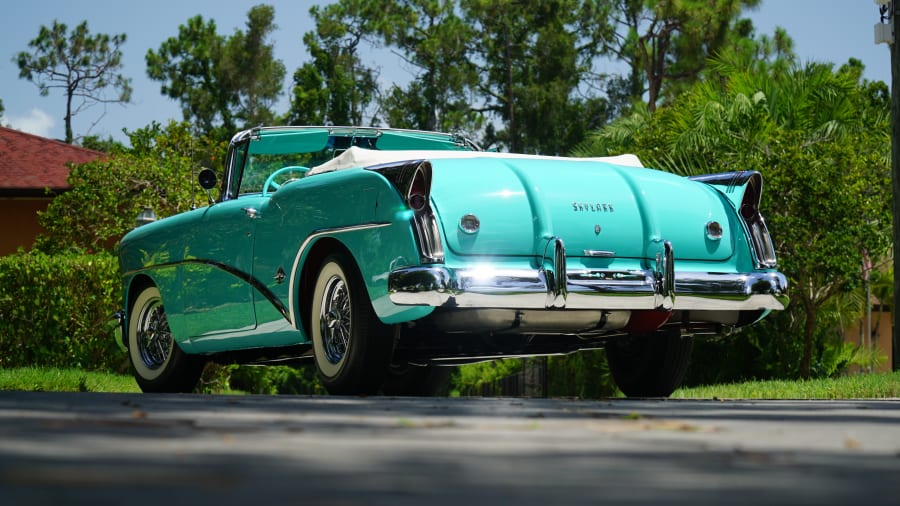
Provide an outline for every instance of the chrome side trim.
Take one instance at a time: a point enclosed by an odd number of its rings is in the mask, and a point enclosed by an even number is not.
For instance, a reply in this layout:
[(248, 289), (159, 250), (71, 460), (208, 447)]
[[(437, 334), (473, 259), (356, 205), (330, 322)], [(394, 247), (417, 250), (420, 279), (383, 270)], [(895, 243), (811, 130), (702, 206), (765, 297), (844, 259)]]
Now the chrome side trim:
[(213, 260), (198, 258), (190, 258), (185, 260), (170, 262), (165, 262), (151, 265), (128, 271), (123, 273), (123, 277), (130, 277), (138, 273), (149, 271), (163, 267), (186, 265), (192, 264), (197, 265), (207, 265), (225, 272), (241, 280), (249, 285), (265, 297), (280, 314), (285, 317), (288, 321), (292, 321), (287, 309), (279, 299), (267, 286), (264, 282), (248, 273), (235, 268), (226, 264)]
[[(597, 271), (581, 270), (571, 272), (567, 275), (565, 309), (639, 310), (643, 309), (706, 310), (718, 309), (739, 310), (784, 309), (787, 304), (787, 281), (784, 275), (775, 271), (732, 274), (676, 272), (666, 267), (661, 280), (658, 272), (650, 270), (622, 271)], [(550, 282), (546, 270), (516, 270), (454, 269), (443, 266), (418, 266), (398, 269), (390, 273), (388, 283), (390, 301), (399, 305), (419, 305), (450, 308), (546, 309)], [(676, 293), (679, 297), (669, 307), (664, 301)]]
[(726, 186), (729, 191), (736, 186), (741, 186), (747, 183), (747, 181), (760, 174), (756, 171), (734, 171), (732, 172), (688, 176), (688, 179), (712, 185)]
[(295, 312), (296, 284), (300, 260), (308, 248), (312, 241), (321, 237), (355, 231), (387, 227), (392, 224), (389, 222), (376, 222), (351, 226), (327, 228), (317, 230), (308, 235), (298, 249), (292, 265), (290, 277), (287, 318), (295, 329), (299, 329), (297, 321), (294, 318)]

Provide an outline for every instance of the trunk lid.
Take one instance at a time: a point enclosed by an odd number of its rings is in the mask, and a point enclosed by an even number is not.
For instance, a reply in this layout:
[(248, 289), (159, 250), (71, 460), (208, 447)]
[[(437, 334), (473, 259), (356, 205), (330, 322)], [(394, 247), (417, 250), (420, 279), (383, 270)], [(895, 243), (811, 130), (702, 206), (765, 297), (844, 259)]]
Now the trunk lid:
[[(732, 229), (739, 225), (729, 204), (711, 187), (676, 175), (648, 169), (613, 165), (605, 162), (574, 159), (506, 158), (496, 156), (462, 159), (433, 159), (432, 202), (440, 216), (447, 248), (460, 255), (542, 255), (550, 238), (557, 236), (564, 240), (568, 257), (584, 256), (654, 258), (661, 241), (668, 240), (673, 244), (676, 258), (703, 260), (725, 260), (733, 254)], [(461, 217), (475, 214), (481, 227), (476, 233), (468, 233), (459, 226)], [(706, 223), (715, 220), (723, 227), (723, 239), (716, 241), (706, 237)]]

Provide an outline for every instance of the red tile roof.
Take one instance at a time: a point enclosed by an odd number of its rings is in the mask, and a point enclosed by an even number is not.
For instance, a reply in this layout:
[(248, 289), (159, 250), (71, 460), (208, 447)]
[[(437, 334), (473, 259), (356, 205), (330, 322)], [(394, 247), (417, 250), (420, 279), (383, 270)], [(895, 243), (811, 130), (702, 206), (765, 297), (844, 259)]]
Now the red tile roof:
[(57, 191), (69, 189), (67, 180), (69, 173), (68, 163), (86, 163), (104, 155), (104, 153), (68, 144), (0, 126), (0, 194), (43, 194), (46, 187)]

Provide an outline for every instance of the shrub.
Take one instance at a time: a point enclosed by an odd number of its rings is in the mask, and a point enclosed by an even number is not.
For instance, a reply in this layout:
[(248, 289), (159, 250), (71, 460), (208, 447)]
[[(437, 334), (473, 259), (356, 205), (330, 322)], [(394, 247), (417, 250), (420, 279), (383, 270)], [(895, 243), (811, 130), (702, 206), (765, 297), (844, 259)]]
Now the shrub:
[(613, 379), (607, 363), (605, 349), (584, 351), (564, 356), (553, 356), (548, 358), (548, 390), (547, 395), (551, 397), (576, 397), (582, 399), (595, 399), (613, 397), (621, 395)]
[(522, 370), (522, 360), (506, 359), (463, 365), (456, 370), (451, 377), (451, 395), (457, 396), (488, 395), (503, 395), (503, 381), (519, 374)]
[(115, 326), (110, 324), (113, 313), (119, 309), (120, 289), (116, 258), (108, 253), (89, 255), (66, 254), (52, 256), (35, 252), (0, 257), (0, 368), (33, 366), (48, 367), (75, 367), (88, 370), (123, 371), (126, 367), (125, 356), (116, 345), (114, 337)]
[(226, 366), (230, 374), (229, 381), (231, 388), (249, 393), (262, 394), (319, 395), (324, 395), (326, 391), (317, 378), (315, 367), (311, 364), (297, 367), (287, 366), (268, 366), (234, 365)]
[[(525, 359), (504, 359), (460, 366), (453, 374), (450, 381), (450, 395), (473, 396), (485, 395), (492, 396), (506, 396), (539, 395), (551, 397), (572, 397), (584, 399), (594, 399), (612, 397), (621, 395), (610, 373), (604, 350), (589, 350), (562, 356), (541, 357)], [(539, 378), (545, 374), (544, 385), (529, 385), (529, 382)], [(530, 377), (527, 373), (528, 368), (537, 368), (542, 370)]]

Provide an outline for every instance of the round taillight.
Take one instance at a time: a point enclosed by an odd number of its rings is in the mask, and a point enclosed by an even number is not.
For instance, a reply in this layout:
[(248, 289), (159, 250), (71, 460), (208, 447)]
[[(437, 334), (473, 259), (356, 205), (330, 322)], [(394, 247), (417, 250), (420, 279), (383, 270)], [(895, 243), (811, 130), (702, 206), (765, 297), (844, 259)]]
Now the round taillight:
[(711, 221), (706, 224), (706, 235), (708, 239), (712, 240), (717, 241), (721, 239), (723, 235), (723, 227), (719, 222), (715, 221)]
[(414, 193), (410, 195), (409, 202), (410, 207), (415, 211), (419, 211), (424, 209), (426, 200), (424, 194)]
[(426, 207), (428, 198), (427, 195), (427, 185), (424, 174), (421, 170), (417, 170), (410, 187), (407, 199), (409, 205), (411, 209), (417, 212), (422, 210)]
[(477, 233), (480, 228), (480, 221), (478, 217), (473, 214), (465, 214), (460, 220), (459, 224), (459, 228), (465, 233), (469, 234), (473, 234)]

